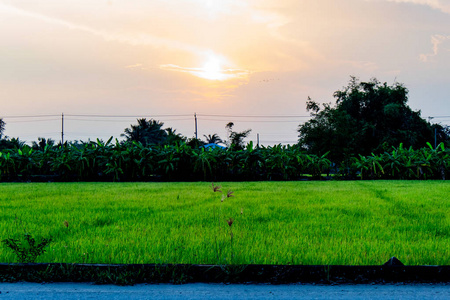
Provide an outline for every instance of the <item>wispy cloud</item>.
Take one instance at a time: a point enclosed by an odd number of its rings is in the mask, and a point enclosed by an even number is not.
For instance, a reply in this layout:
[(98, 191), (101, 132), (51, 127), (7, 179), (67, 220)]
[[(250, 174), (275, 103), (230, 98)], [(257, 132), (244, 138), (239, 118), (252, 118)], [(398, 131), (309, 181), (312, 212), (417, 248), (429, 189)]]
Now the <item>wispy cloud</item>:
[(175, 50), (181, 50), (197, 54), (200, 52), (206, 52), (207, 50), (189, 44), (183, 43), (179, 41), (163, 38), (145, 33), (137, 33), (123, 34), (92, 28), (88, 26), (71, 22), (58, 18), (53, 17), (15, 7), (11, 5), (0, 3), (0, 12), (4, 12), (14, 14), (39, 20), (48, 23), (65, 27), (72, 30), (82, 31), (101, 38), (107, 41), (112, 41), (129, 44), (134, 46), (143, 45), (150, 45), (156, 47), (164, 47)]
[(140, 63), (136, 63), (138, 64), (128, 65), (124, 67), (126, 68), (138, 68), (144, 66)]
[(212, 72), (204, 68), (195, 68), (183, 67), (173, 64), (164, 64), (159, 66), (162, 70), (171, 71), (175, 71), (179, 72), (188, 73), (195, 76), (206, 79), (224, 81), (222, 80), (237, 79), (246, 79), (251, 72), (247, 70), (237, 69), (230, 69), (216, 70)]
[(450, 40), (450, 36), (440, 35), (433, 35), (431, 38), (432, 48), (432, 52), (427, 54), (422, 54), (421, 53), (420, 58), (423, 62), (427, 62), (431, 59), (430, 58), (437, 56), (439, 52), (441, 44), (445, 42), (446, 41)]
[(408, 3), (421, 5), (425, 5), (431, 7), (431, 8), (439, 10), (445, 13), (450, 14), (450, 4), (448, 0), (385, 0), (391, 2), (404, 3)]

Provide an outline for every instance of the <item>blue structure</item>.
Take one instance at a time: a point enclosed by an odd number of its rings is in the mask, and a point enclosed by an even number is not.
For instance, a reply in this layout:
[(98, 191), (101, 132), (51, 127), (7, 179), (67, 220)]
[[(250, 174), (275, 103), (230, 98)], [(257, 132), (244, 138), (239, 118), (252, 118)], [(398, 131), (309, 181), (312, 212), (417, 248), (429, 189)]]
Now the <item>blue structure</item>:
[(214, 143), (209, 143), (211, 144), (207, 144), (203, 146), (204, 148), (208, 149), (212, 148), (211, 149), (219, 148), (224, 149), (227, 147)]

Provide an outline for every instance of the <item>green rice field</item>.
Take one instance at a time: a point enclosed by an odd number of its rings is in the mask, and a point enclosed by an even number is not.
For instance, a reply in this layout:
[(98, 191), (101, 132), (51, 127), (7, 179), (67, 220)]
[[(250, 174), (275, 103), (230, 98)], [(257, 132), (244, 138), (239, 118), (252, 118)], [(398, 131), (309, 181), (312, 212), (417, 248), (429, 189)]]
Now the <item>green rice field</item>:
[[(50, 237), (54, 240), (47, 248), (47, 252), (39, 257), (37, 262), (94, 263), (162, 263), (217, 264), (381, 265), (394, 255), (407, 265), (450, 265), (450, 183), (443, 181), (341, 181), (303, 182), (220, 182), (222, 192), (213, 192), (211, 183), (202, 182), (194, 183), (0, 183), (0, 240), (11, 238), (22, 239), (25, 232), (37, 237)], [(2, 244), (0, 248), (0, 263), (18, 262), (14, 253)], [(229, 190), (233, 191), (231, 198), (226, 196)]]

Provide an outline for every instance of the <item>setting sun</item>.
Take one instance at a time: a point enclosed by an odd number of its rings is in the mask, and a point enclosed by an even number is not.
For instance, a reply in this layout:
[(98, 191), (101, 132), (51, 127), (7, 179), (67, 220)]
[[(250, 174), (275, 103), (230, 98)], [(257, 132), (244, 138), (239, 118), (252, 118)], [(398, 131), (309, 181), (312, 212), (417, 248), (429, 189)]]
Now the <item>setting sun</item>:
[(188, 73), (197, 77), (209, 80), (216, 81), (223, 81), (233, 79), (248, 80), (248, 77), (251, 72), (248, 70), (243, 69), (229, 68), (230, 62), (223, 56), (210, 52), (208, 53), (203, 53), (201, 57), (205, 57), (205, 61), (201, 67), (184, 67), (173, 64), (168, 64), (160, 65), (161, 69), (169, 71), (174, 71)]
[(223, 80), (228, 79), (229, 75), (225, 74), (223, 68), (222, 69), (224, 59), (223, 59), (216, 55), (210, 54), (207, 60), (203, 66), (200, 70), (196, 75), (199, 77), (211, 80)]

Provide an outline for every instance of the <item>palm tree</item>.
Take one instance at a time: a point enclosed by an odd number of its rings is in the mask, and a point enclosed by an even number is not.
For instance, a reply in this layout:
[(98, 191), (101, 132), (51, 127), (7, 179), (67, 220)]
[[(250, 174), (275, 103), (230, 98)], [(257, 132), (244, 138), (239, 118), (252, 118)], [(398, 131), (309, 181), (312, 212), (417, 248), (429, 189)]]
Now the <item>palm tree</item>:
[(162, 127), (165, 123), (152, 119), (147, 121), (146, 118), (137, 119), (138, 125), (130, 125), (130, 128), (126, 128), (121, 136), (126, 137), (127, 141), (133, 141), (140, 142), (144, 145), (157, 144), (162, 144), (166, 142), (168, 134)]
[(223, 143), (223, 140), (217, 135), (219, 134), (212, 134), (214, 135), (208, 134), (210, 135), (204, 135), (207, 144), (214, 144)]
[(183, 142), (187, 139), (180, 134), (181, 133), (176, 133), (176, 130), (171, 127), (165, 129), (165, 130), (167, 133), (167, 138), (166, 143), (169, 144), (175, 144), (178, 142)]
[(245, 148), (244, 141), (245, 138), (249, 135), (252, 130), (250, 129), (240, 132), (233, 131), (234, 122), (229, 122), (226, 126), (226, 128), (228, 132), (229, 137), (228, 138), (228, 142), (229, 146), (233, 146), (235, 150), (241, 150)]

